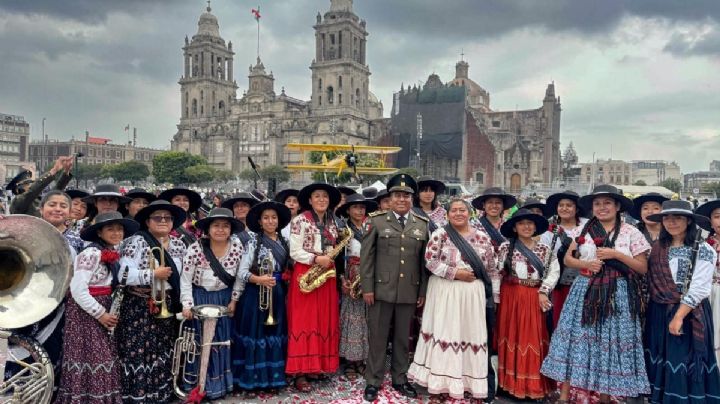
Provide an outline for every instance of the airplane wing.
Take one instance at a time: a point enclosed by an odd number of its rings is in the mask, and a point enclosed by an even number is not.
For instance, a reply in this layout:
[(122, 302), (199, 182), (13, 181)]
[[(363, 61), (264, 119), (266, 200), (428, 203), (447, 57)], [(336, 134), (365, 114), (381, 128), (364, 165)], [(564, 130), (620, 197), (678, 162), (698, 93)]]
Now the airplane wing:
[[(284, 147), (289, 151), (320, 151), (324, 152), (341, 151), (346, 151), (350, 152), (353, 151), (353, 145), (325, 144), (315, 144), (289, 143)], [(354, 151), (357, 153), (376, 154), (393, 154), (398, 153), (402, 147), (368, 146), (354, 146)]]
[[(305, 164), (303, 165), (289, 165), (285, 167), (289, 170), (294, 170), (313, 171), (333, 173), (338, 171), (338, 166), (316, 165), (311, 165)], [(363, 167), (357, 167), (357, 174), (370, 174), (381, 175), (392, 174), (396, 172), (398, 168), (385, 168)], [(350, 170), (350, 167), (346, 167), (342, 170)]]

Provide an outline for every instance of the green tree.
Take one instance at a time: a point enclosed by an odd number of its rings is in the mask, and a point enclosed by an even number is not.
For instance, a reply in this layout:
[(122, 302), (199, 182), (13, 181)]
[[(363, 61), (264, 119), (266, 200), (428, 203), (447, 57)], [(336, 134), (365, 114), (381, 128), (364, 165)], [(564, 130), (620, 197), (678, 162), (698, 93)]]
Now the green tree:
[(679, 193), (682, 187), (682, 185), (678, 179), (672, 178), (668, 178), (656, 184), (657, 185), (662, 186), (670, 190), (675, 193)]
[(251, 182), (255, 180), (256, 176), (255, 172), (251, 169), (243, 169), (238, 175), (238, 177), (242, 180)]
[(268, 180), (274, 178), (279, 182), (284, 182), (289, 181), (290, 177), (289, 171), (282, 166), (278, 165), (271, 165), (258, 170), (263, 180)]
[(633, 185), (638, 186), (645, 186), (647, 185), (645, 181), (643, 180), (639, 180), (634, 183), (633, 184)]
[(711, 182), (713, 183), (708, 183), (703, 185), (702, 188), (703, 193), (714, 193), (716, 198), (720, 195), (720, 182)]
[(92, 164), (78, 163), (73, 169), (73, 176), (79, 181), (84, 181), (84, 187), (88, 189), (88, 180), (95, 180), (99, 179), (97, 174), (101, 172), (103, 166), (98, 164)]
[(190, 182), (186, 174), (185, 169), (190, 167), (202, 165), (207, 165), (206, 159), (201, 156), (193, 155), (187, 152), (167, 151), (156, 155), (153, 160), (153, 175), (158, 182), (162, 183), (164, 182), (176, 185)]
[(103, 167), (103, 170), (107, 169), (111, 176), (117, 181), (130, 181), (134, 186), (136, 182), (146, 179), (150, 174), (150, 172), (147, 165), (135, 160), (131, 160), (123, 163)]
[(230, 170), (226, 170), (222, 169), (224, 170), (216, 170), (214, 179), (217, 181), (224, 182), (230, 181), (235, 179), (236, 178), (236, 174)]
[(210, 182), (214, 179), (216, 174), (216, 170), (206, 164), (201, 164), (185, 168), (184, 173), (186, 179), (188, 183), (197, 184), (206, 183)]

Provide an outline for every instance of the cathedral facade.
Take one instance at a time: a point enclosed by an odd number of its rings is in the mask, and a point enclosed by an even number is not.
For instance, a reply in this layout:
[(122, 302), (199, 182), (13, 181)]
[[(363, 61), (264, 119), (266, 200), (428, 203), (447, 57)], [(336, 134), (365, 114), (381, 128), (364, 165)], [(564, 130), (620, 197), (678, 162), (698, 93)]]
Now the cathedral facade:
[[(262, 167), (298, 163), (301, 158), (300, 154), (287, 152), (284, 146), (289, 143), (332, 143), (362, 145), (372, 144), (386, 129), (388, 120), (383, 120), (383, 105), (370, 91), (370, 70), (366, 62), (367, 36), (366, 23), (353, 13), (352, 0), (331, 0), (330, 9), (322, 15), (318, 13), (314, 26), (316, 47), (315, 56), (310, 65), (312, 85), (311, 100), (304, 100), (288, 96), (283, 88), (277, 93), (274, 74), (265, 67), (259, 56), (248, 68), (247, 86), (241, 97), (237, 97), (238, 85), (233, 73), (234, 51), (231, 43), (221, 38), (218, 20), (209, 6), (199, 19), (197, 32), (191, 39), (185, 38), (183, 74), (179, 81), (181, 93), (181, 118), (171, 144), (172, 150), (188, 152), (204, 156), (212, 167), (238, 172), (250, 167), (248, 157)], [(307, 179), (298, 174), (295, 179)]]
[[(561, 106), (560, 98), (556, 97), (554, 83), (548, 84), (540, 107), (528, 110), (496, 111), (491, 108), (489, 92), (468, 77), (469, 64), (461, 59), (456, 65), (455, 78), (444, 84), (438, 75), (432, 73), (422, 87), (402, 88), (394, 95), (389, 138), (385, 138), (385, 143), (404, 147), (396, 162), (397, 167), (415, 166), (421, 174), (430, 175), (440, 180), (464, 182), (475, 190), (496, 186), (516, 193), (529, 184), (550, 184), (561, 178), (560, 129)], [(422, 134), (418, 143), (418, 132)]]

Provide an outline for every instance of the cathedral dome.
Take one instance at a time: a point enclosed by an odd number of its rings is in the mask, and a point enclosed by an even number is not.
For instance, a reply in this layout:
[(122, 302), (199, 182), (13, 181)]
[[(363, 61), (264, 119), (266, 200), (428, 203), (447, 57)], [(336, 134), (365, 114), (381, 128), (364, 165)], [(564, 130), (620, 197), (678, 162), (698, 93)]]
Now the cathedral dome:
[(216, 37), (220, 37), (219, 28), (219, 24), (216, 16), (211, 13), (211, 9), (209, 6), (206, 8), (206, 12), (201, 15), (198, 22), (198, 30), (197, 35), (206, 35)]

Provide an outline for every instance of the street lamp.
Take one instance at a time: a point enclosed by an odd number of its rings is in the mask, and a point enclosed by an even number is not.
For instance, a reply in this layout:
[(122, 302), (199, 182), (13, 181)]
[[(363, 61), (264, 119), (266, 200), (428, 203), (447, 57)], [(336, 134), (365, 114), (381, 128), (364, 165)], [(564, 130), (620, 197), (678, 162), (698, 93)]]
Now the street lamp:
[(417, 128), (416, 161), (416, 168), (418, 175), (422, 174), (421, 171), (421, 163), (420, 158), (421, 148), (421, 144), (423, 132), (422, 114), (418, 113), (416, 117)]

